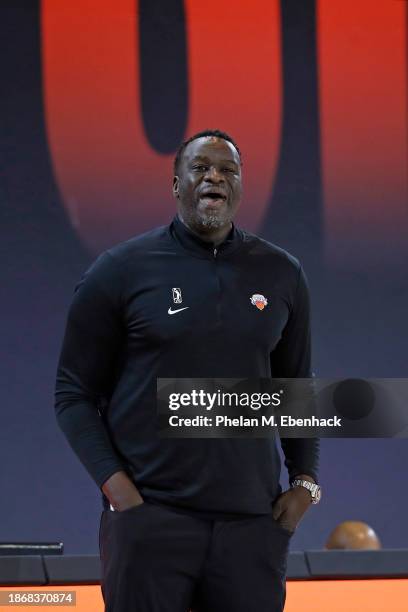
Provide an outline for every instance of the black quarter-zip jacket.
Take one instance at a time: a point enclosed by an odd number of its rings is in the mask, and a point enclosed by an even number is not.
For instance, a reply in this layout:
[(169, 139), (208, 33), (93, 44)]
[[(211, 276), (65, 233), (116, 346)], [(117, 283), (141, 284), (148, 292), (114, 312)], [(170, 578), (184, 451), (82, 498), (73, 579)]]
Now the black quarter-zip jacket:
[[(310, 320), (308, 289), (304, 274), (298, 260), (282, 249), (233, 225), (230, 234), (217, 248), (192, 233), (176, 215), (171, 223), (121, 243), (101, 254), (85, 273), (76, 288), (70, 308), (57, 372), (55, 402), (57, 420), (74, 451), (99, 487), (115, 472), (125, 469), (145, 499), (196, 515), (232, 518), (245, 515), (270, 513), (272, 503), (280, 493), (280, 459), (275, 439), (210, 438), (172, 439), (159, 438), (157, 427), (156, 378), (212, 378), (311, 377)], [(319, 444), (317, 439), (287, 439), (281, 440), (290, 479), (301, 473), (317, 478)], [(250, 302), (254, 293), (266, 297), (267, 304), (262, 311)], [(173, 287), (181, 290), (181, 303), (174, 303)]]

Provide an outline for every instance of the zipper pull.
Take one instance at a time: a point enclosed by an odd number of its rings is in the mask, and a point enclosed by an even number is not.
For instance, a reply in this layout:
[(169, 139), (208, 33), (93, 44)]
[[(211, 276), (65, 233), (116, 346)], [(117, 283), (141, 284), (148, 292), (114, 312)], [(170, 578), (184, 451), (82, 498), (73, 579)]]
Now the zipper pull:
[(217, 254), (217, 248), (214, 248), (214, 258), (216, 258)]

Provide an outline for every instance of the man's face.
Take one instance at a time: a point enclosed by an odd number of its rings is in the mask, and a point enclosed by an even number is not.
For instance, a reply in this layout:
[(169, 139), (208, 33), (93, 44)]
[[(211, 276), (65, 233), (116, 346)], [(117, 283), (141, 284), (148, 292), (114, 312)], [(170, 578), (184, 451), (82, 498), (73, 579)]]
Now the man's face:
[(233, 144), (221, 138), (209, 136), (196, 139), (187, 145), (182, 155), (176, 175), (173, 180), (173, 193), (179, 202), (179, 210), (184, 221), (194, 229), (203, 232), (229, 226), (236, 213), (240, 203), (242, 195), (241, 167), (239, 155)]

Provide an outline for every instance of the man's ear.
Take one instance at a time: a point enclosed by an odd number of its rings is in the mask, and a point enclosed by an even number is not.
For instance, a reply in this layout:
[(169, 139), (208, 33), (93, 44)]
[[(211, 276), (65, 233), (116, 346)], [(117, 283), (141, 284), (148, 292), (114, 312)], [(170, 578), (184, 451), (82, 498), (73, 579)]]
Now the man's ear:
[(173, 195), (175, 198), (179, 198), (179, 177), (175, 175), (173, 178), (173, 188), (172, 186)]

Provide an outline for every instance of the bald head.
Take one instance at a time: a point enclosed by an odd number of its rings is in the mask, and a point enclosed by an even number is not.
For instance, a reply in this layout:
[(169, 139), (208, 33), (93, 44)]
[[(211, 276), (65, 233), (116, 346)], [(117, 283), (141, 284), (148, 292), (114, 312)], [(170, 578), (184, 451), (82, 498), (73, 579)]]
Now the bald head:
[(326, 544), (326, 549), (360, 550), (377, 550), (381, 548), (381, 542), (373, 529), (367, 523), (356, 521), (346, 521), (339, 524), (330, 534)]

